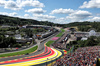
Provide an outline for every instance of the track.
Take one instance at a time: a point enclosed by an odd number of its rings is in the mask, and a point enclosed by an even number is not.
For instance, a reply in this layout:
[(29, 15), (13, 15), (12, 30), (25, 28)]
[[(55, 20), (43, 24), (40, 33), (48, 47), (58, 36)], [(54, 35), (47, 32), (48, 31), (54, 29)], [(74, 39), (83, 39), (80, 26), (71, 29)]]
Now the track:
[[(35, 54), (35, 53), (30, 55), (27, 55), (24, 57), (24, 56), (20, 56), (21, 58), (18, 57), (18, 56), (14, 58), (12, 57), (12, 58), (9, 58), (6, 60), (6, 58), (3, 59), (1, 59), (3, 62), (0, 62), (0, 66), (29, 66), (32, 65), (32, 66), (35, 65), (35, 66), (40, 64), (43, 64), (43, 63), (49, 62), (49, 61), (55, 60), (56, 58), (60, 57), (62, 54), (60, 51), (57, 50), (46, 46), (43, 44), (44, 42), (43, 41), (41, 45), (43, 47), (45, 48), (43, 50), (37, 51), (37, 52), (42, 52), (38, 54)], [(52, 38), (49, 38), (48, 40)], [(6, 61), (3, 61), (3, 60), (6, 60)], [(45, 51), (43, 52), (43, 50)], [(16, 58), (18, 58), (17, 60)], [(47, 41), (47, 40), (46, 40)], [(35, 54), (35, 55), (34, 54)], [(10, 60), (9, 59), (10, 59)]]
[[(25, 66), (36, 65), (44, 63), (48, 61), (52, 61), (53, 60), (57, 58), (63, 54), (57, 50), (53, 49), (49, 47), (45, 47), (46, 51), (45, 49), (45, 53), (44, 51), (42, 54), (30, 57), (26, 57), (28, 58), (26, 60), (25, 58), (16, 60), (6, 61), (1, 63), (0, 62), (1, 66), (17, 66), (15, 65), (19, 66), (17, 65), (21, 66)], [(48, 57), (48, 60), (47, 59)]]

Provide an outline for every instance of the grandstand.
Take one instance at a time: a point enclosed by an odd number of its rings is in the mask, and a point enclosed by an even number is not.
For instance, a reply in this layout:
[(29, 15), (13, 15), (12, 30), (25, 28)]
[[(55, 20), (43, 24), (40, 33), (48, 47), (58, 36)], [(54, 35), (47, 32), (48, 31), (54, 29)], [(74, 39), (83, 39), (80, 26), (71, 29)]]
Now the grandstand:
[(73, 53), (68, 54), (62, 58), (56, 61), (56, 63), (52, 66), (96, 66), (97, 58), (100, 57), (99, 53), (100, 53), (99, 49), (100, 51), (100, 46), (95, 46), (93, 47), (89, 47), (79, 48)]
[(76, 32), (73, 34), (77, 37), (87, 37), (94, 36), (98, 36), (96, 37), (100, 36), (100, 32), (95, 32), (95, 30), (91, 30), (88, 32)]
[[(95, 46), (91, 47), (92, 46), (88, 47), (84, 47), (76, 49), (76, 51), (72, 53), (71, 52), (68, 54), (63, 56), (63, 58), (58, 59), (54, 65), (52, 66), (96, 66), (97, 60), (98, 57), (99, 59), (100, 55), (100, 46)], [(76, 32), (73, 34), (77, 37), (82, 37), (84, 41), (85, 40), (89, 37), (92, 36), (98, 36), (96, 37), (100, 36), (100, 32), (96, 32), (93, 30), (89, 31), (91, 32)], [(66, 44), (64, 44), (64, 42), (68, 37), (69, 39), (68, 34), (64, 34), (60, 40), (55, 44), (53, 46), (57, 48), (64, 49), (65, 49)]]
[(51, 28), (51, 26), (39, 25), (25, 25), (21, 27), (26, 28), (42, 28), (47, 29)]

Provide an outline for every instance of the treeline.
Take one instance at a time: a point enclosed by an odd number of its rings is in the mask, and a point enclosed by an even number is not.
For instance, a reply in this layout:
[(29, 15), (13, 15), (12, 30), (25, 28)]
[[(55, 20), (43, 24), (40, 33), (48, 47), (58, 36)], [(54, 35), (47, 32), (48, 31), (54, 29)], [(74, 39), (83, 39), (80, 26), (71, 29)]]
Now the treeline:
[(91, 25), (91, 22), (86, 21), (84, 22), (75, 22), (67, 24), (61, 24), (65, 27), (69, 27), (78, 26), (82, 25), (80, 26), (85, 25)]
[(94, 46), (98, 46), (96, 45), (100, 46), (100, 37), (90, 36), (92, 37), (90, 37), (86, 40), (82, 41), (84, 40), (75, 41), (71, 41), (69, 45), (69, 46), (73, 46), (73, 44), (76, 50), (77, 48), (81, 47)]
[[(24, 29), (20, 29), (19, 32), (20, 32), (22, 36), (23, 37), (24, 37), (23, 32), (24, 32), (27, 36), (32, 37), (34, 33), (35, 34), (40, 32), (44, 32), (48, 31), (43, 28), (31, 29), (26, 28), (28, 29), (26, 29), (22, 28)], [(23, 33), (21, 33), (21, 32), (22, 32)]]
[(52, 22), (44, 21), (39, 21), (31, 19), (27, 19), (15, 17), (6, 16), (4, 15), (0, 15), (0, 25), (4, 24), (7, 25), (15, 25), (13, 26), (18, 25), (26, 25), (26, 24), (30, 25), (34, 24), (32, 25), (42, 25), (55, 26), (63, 26), (60, 24), (56, 24)]
[(59, 24), (51, 22), (45, 21), (39, 21), (31, 19), (27, 19), (15, 17), (6, 16), (4, 15), (0, 15), (0, 25), (4, 24), (5, 25), (13, 25), (11, 26), (20, 25), (27, 25), (25, 24), (32, 25), (43, 25), (52, 26), (56, 26), (63, 27), (63, 28), (77, 26), (79, 29), (79, 31), (87, 31), (91, 28), (93, 28), (97, 30), (98, 31), (100, 31), (100, 22), (91, 22), (87, 21), (81, 22), (75, 22), (67, 24)]
[(15, 39), (12, 37), (6, 37), (8, 38), (4, 37), (6, 36), (0, 35), (0, 48), (4, 48), (13, 47), (15, 43), (16, 44), (17, 44)]
[(76, 26), (77, 28), (78, 26), (78, 30), (81, 31), (89, 31), (89, 29), (96, 29), (97, 32), (100, 32), (100, 22), (94, 22), (96, 21), (92, 22), (86, 21), (84, 22), (75, 22), (67, 24), (63, 24), (62, 28), (63, 26), (63, 28)]
[(78, 26), (78, 29), (81, 31), (88, 31), (90, 29), (94, 29), (98, 32), (100, 32), (100, 22), (90, 22), (90, 25), (82, 25)]

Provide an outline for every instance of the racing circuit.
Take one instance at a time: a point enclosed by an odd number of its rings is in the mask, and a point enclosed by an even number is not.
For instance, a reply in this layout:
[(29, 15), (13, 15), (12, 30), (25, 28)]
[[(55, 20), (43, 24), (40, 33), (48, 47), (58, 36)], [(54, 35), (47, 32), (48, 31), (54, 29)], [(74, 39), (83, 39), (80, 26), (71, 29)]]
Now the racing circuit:
[[(10, 58), (11, 60), (10, 59), (9, 61), (9, 57), (7, 61), (6, 58), (2, 59), (2, 61), (0, 61), (0, 66), (35, 66), (46, 63), (47, 62), (49, 62), (55, 60), (57, 58), (61, 57), (62, 56), (62, 52), (59, 51), (53, 48), (47, 47), (43, 41), (44, 44), (40, 44), (43, 45), (44, 49), (45, 50), (41, 53), (35, 54), (37, 55), (32, 55), (27, 57), (26, 55), (26, 57), (22, 56), (24, 57), (20, 56), (21, 57), (23, 58), (21, 58), (15, 59), (16, 57), (14, 59)], [(49, 38), (48, 40), (52, 38), (53, 37)], [(39, 52), (38, 50), (37, 52)], [(46, 42), (46, 41), (45, 40), (45, 42)], [(40, 51), (41, 51), (41, 50), (40, 49)], [(34, 53), (33, 52), (33, 54), (34, 54)]]

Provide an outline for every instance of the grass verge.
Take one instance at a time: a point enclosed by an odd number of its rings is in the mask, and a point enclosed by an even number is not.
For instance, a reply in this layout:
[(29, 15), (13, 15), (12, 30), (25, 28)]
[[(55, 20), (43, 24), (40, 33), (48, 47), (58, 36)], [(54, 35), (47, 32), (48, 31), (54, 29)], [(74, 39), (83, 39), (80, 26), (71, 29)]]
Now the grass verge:
[(63, 32), (61, 32), (55, 37), (61, 37), (63, 34)]
[(51, 44), (55, 42), (51, 40), (47, 42), (46, 45), (46, 46), (50, 47)]
[(63, 29), (61, 29), (61, 32), (65, 32), (65, 30)]
[(30, 49), (17, 52), (9, 53), (5, 54), (1, 54), (0, 57), (6, 57), (11, 56), (20, 55), (28, 53), (31, 53), (35, 51), (36, 49), (37, 51), (38, 46), (37, 46), (30, 48)]
[(55, 37), (61, 37), (65, 31), (64, 29), (61, 29), (61, 32)]

